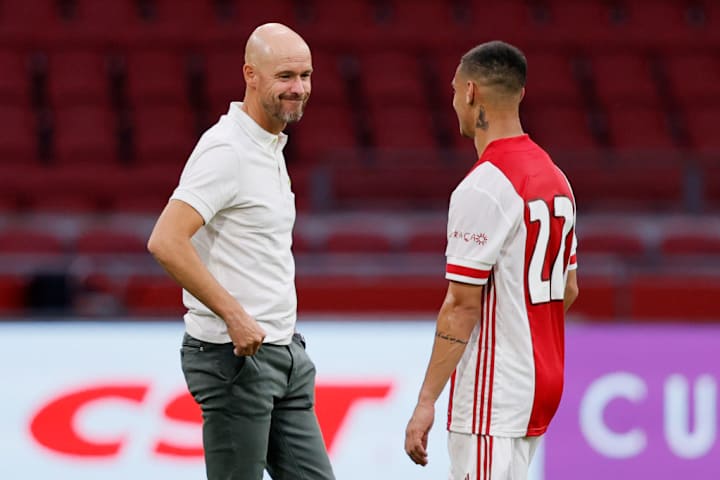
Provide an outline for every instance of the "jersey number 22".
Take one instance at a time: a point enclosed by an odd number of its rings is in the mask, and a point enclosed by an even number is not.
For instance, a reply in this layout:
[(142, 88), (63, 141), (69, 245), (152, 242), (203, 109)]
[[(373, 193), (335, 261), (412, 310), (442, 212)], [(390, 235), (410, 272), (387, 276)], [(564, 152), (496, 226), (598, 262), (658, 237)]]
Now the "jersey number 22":
[[(530, 299), (532, 304), (537, 304), (564, 299), (566, 266), (564, 261), (565, 253), (566, 239), (574, 224), (574, 215), (572, 201), (567, 196), (555, 196), (552, 211), (544, 200), (535, 200), (528, 202), (530, 222), (539, 222), (539, 231), (528, 269), (528, 286)], [(550, 240), (551, 222), (562, 222), (562, 236), (558, 239), (552, 239), (560, 242), (557, 255), (551, 266), (549, 279), (543, 279), (543, 272)]]

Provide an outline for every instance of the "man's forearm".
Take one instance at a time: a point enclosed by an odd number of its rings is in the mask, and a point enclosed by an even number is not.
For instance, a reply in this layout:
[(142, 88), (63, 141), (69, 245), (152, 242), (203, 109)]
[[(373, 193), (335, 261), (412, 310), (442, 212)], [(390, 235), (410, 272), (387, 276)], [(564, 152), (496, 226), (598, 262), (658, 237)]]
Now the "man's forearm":
[(473, 309), (469, 309), (446, 302), (443, 306), (438, 316), (436, 332), (431, 356), (424, 381), (419, 396), (418, 403), (427, 403), (434, 404), (447, 383), (463, 354), (467, 345), (470, 334), (473, 328), (479, 319), (478, 313)]

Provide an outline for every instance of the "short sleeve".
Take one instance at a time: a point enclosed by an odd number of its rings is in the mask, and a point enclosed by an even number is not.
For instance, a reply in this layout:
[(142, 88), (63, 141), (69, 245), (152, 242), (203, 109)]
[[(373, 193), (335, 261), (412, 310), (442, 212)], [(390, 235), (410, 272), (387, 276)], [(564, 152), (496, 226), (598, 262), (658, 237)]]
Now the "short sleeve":
[(447, 250), (446, 279), (474, 285), (484, 285), (489, 277), (491, 271), (497, 260), (501, 249), (515, 222), (508, 218), (497, 200), (488, 192), (476, 189), (456, 190), (451, 201), (448, 223), (448, 237)]
[(193, 207), (202, 217), (206, 225), (217, 212), (231, 205), (235, 199), (237, 191), (237, 177), (239, 173), (239, 161), (237, 153), (229, 146), (225, 145), (211, 148), (190, 159), (183, 170), (178, 187), (174, 191), (171, 198), (183, 201)]

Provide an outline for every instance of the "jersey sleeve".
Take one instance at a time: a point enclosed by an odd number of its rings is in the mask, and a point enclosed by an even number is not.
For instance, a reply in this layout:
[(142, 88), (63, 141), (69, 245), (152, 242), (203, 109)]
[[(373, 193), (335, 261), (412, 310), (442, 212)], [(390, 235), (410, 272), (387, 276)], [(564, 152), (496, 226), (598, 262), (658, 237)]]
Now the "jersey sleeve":
[(448, 240), (446, 254), (446, 279), (458, 282), (475, 285), (484, 285), (487, 281), (491, 271), (499, 255), (502, 246), (513, 227), (514, 223), (505, 213), (497, 200), (488, 192), (475, 189), (455, 191), (451, 200), (447, 230)]
[(236, 196), (238, 168), (239, 163), (237, 154), (230, 146), (224, 145), (211, 148), (190, 159), (182, 173), (178, 186), (170, 198), (180, 200), (188, 204), (196, 210), (207, 224), (217, 212), (232, 204)]

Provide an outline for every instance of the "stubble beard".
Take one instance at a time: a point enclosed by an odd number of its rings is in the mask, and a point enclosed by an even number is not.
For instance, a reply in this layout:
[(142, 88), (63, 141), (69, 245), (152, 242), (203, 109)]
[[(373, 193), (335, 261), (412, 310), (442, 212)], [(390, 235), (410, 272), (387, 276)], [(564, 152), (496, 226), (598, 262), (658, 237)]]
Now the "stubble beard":
[(270, 116), (285, 123), (293, 123), (297, 122), (302, 118), (309, 96), (307, 96), (303, 99), (299, 110), (291, 111), (283, 111), (282, 104), (282, 98), (276, 99), (272, 104), (267, 102), (262, 102), (263, 107), (268, 114)]

